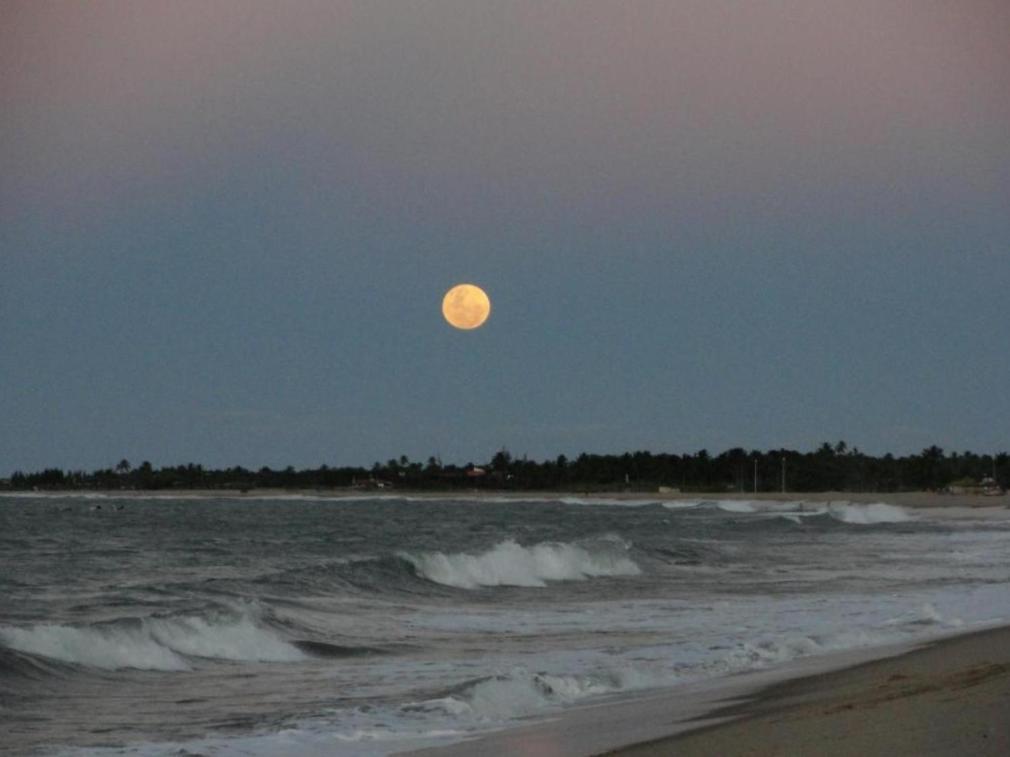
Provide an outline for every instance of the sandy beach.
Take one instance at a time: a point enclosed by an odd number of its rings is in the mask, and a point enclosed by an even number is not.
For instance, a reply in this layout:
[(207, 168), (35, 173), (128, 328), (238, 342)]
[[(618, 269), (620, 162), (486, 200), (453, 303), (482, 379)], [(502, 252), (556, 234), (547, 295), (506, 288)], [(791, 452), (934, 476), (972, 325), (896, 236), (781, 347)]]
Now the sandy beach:
[[(477, 753), (503, 755), (617, 755), (627, 757), (738, 755), (786, 756), (791, 755), (1010, 755), (1010, 626), (951, 636), (914, 650), (886, 649), (856, 651), (847, 663), (844, 655), (722, 681), (687, 687), (660, 696), (572, 711), (555, 721), (492, 736), (478, 742), (429, 751), (442, 757)], [(715, 498), (773, 502), (777, 501), (885, 503), (912, 509), (930, 508), (932, 517), (1003, 518), (1009, 498), (940, 494), (929, 492), (885, 493), (820, 492), (816, 493), (712, 495), (661, 493), (654, 496), (665, 500)], [(617, 499), (648, 499), (653, 495), (625, 493), (607, 496)], [(655, 731), (665, 729), (669, 735), (656, 738)]]
[(584, 757), (607, 754), (611, 757), (704, 757), (719, 756), (778, 757), (809, 755), (832, 757), (948, 757), (952, 755), (1010, 755), (1010, 627), (1001, 627), (946, 638), (912, 650), (886, 649), (854, 651), (829, 658), (801, 660), (777, 669), (744, 674), (717, 681), (703, 681), (636, 699), (620, 699), (573, 709), (554, 719), (495, 733), (476, 740), (417, 752), (426, 757), (463, 757), (476, 754), (504, 757)]
[[(215, 580), (205, 605), (161, 614), (142, 625), (130, 614), (109, 632), (79, 621), (76, 604), (64, 612), (40, 591), (23, 592), (24, 603), (39, 602), (24, 621), (6, 627), (2, 649), (33, 656), (10, 664), (35, 676), (35, 658), (75, 664), (76, 710), (95, 735), (64, 713), (40, 728), (29, 711), (19, 724), (22, 745), (55, 742), (87, 746), (113, 742), (107, 729), (121, 729), (115, 743), (168, 741), (191, 752), (319, 754), (339, 743), (371, 746), (373, 738), (440, 757), (486, 755), (923, 755), (1010, 754), (1010, 632), (1006, 581), (1008, 514), (1004, 498), (908, 493), (749, 495), (653, 493), (381, 492), (296, 490), (120, 492), (55, 493), (39, 508), (3, 501), (8, 517), (25, 532), (132, 540), (130, 554), (164, 553), (147, 581), (161, 593), (167, 561), (183, 559), (169, 575), (190, 597), (192, 546), (204, 544), (208, 572), (221, 571), (222, 533), (240, 533), (227, 556), (234, 586)], [(195, 713), (167, 707), (158, 730), (138, 732), (115, 705), (117, 693), (95, 698), (92, 688), (109, 679), (143, 697), (147, 680), (159, 675), (159, 687), (185, 686), (172, 696), (188, 702), (202, 685), (217, 695), (222, 675), (241, 676), (222, 719), (239, 707), (277, 719), (293, 698), (272, 701), (273, 692), (304, 692), (306, 710), (332, 695), (332, 683), (313, 689), (323, 668), (368, 692), (367, 709), (351, 704), (318, 720), (295, 720), (248, 734), (181, 738), (168, 728), (189, 728)], [(262, 615), (217, 605), (224, 591), (244, 603), (249, 595), (286, 621), (280, 630)], [(272, 592), (289, 592), (294, 576), (312, 611), (303, 615), (291, 603), (270, 609)], [(339, 639), (338, 651), (365, 649), (355, 662), (303, 654)], [(346, 560), (382, 521), (374, 558)], [(32, 548), (11, 563), (45, 571), (48, 552)], [(148, 544), (151, 532), (179, 535), (173, 549)], [(280, 533), (283, 547), (255, 551), (263, 533)], [(454, 539), (476, 527), (499, 529), (478, 542)], [(391, 669), (398, 675), (396, 691), (374, 690)], [(589, 565), (594, 573), (557, 574), (557, 565)], [(107, 563), (96, 563), (93, 580), (108, 584)], [(416, 603), (391, 618), (407, 589)], [(259, 589), (264, 575), (278, 577), (270, 594)], [(348, 597), (357, 603), (352, 627), (346, 622)], [(315, 539), (323, 525), (339, 539)], [(331, 616), (336, 619), (320, 633), (315, 624)], [(99, 541), (98, 560), (111, 548)]]
[(712, 714), (734, 719), (730, 722), (606, 753), (623, 757), (727, 755), (864, 755), (910, 755), (929, 756), (1010, 754), (1010, 628), (1000, 628), (947, 639), (909, 653), (834, 672), (781, 683), (762, 691), (755, 699)]
[(1010, 755), (1010, 371), (1007, 302), (1010, 284), (1009, 0), (653, 0), (497, 1), (2, 0), (0, 110), (0, 757), (594, 757), (632, 755)]

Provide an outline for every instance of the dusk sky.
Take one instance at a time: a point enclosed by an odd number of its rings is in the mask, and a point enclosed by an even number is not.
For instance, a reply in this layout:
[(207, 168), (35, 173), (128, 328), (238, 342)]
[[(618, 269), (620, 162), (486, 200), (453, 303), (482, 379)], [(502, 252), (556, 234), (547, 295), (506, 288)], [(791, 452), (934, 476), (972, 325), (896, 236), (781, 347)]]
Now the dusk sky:
[[(790, 447), (805, 450), (840, 438), (869, 452), (916, 452), (928, 445), (987, 452), (1010, 448), (1010, 6), (1005, 0), (750, 0), (323, 2), (24, 2), (4, 2), (0, 27), (0, 478), (17, 469), (106, 467), (125, 457), (133, 463), (268, 466), (366, 465), (398, 456), (481, 462), (501, 447), (539, 459), (563, 453)], [(449, 328), (439, 311), (444, 292), (459, 281), (480, 284), (494, 307), (485, 326), (467, 333)]]

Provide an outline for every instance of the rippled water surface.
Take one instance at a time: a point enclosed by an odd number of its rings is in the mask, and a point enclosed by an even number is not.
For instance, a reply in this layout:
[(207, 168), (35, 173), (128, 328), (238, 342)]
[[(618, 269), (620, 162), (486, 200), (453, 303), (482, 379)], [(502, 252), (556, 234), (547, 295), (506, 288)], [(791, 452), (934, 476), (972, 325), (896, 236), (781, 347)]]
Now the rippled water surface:
[(1010, 521), (930, 517), (885, 505), (719, 502), (616, 502), (569, 499), (531, 501), (397, 498), (163, 499), (22, 496), (0, 498), (0, 716), (9, 730), (0, 748), (12, 753), (98, 752), (172, 754), (183, 748), (208, 754), (381, 754), (454, 740), (599, 697), (718, 675), (834, 650), (908, 640), (1010, 618)]

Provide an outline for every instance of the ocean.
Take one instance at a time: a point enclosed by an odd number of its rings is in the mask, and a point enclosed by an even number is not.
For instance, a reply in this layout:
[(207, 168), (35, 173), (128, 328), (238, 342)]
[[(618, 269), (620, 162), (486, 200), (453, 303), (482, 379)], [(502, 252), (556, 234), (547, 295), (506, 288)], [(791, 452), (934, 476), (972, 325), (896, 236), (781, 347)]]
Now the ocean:
[(907, 510), (885, 504), (580, 499), (416, 498), (387, 495), (335, 498), (295, 495), (267, 498), (151, 497), (126, 492), (121, 496), (0, 496), (0, 754), (381, 755), (449, 743), (556, 714), (583, 703), (625, 697), (842, 650), (911, 642), (1010, 620), (1010, 514)]

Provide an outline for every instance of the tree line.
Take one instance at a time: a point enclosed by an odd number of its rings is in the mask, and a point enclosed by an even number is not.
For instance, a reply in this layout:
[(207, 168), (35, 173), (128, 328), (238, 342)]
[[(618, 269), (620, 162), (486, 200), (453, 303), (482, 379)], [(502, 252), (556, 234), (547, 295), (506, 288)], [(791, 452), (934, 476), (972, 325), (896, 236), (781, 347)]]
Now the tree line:
[(485, 463), (444, 464), (435, 456), (425, 462), (411, 461), (406, 455), (367, 467), (269, 468), (251, 470), (239, 466), (213, 470), (194, 463), (156, 468), (148, 460), (135, 467), (125, 458), (114, 466), (89, 472), (51, 468), (34, 472), (15, 471), (0, 487), (10, 490), (126, 489), (147, 490), (196, 489), (276, 489), (395, 488), (426, 490), (485, 489), (596, 491), (654, 491), (661, 487), (683, 491), (756, 491), (761, 492), (794, 491), (916, 491), (985, 485), (1007, 488), (1010, 483), (1010, 457), (1005, 451), (995, 455), (949, 452), (933, 445), (917, 454), (871, 456), (841, 441), (807, 452), (785, 449), (762, 451), (733, 448), (714, 456), (704, 449), (688, 454), (655, 453), (640, 451), (617, 454), (581, 454), (571, 460), (564, 455), (540, 461), (514, 456), (504, 447)]

